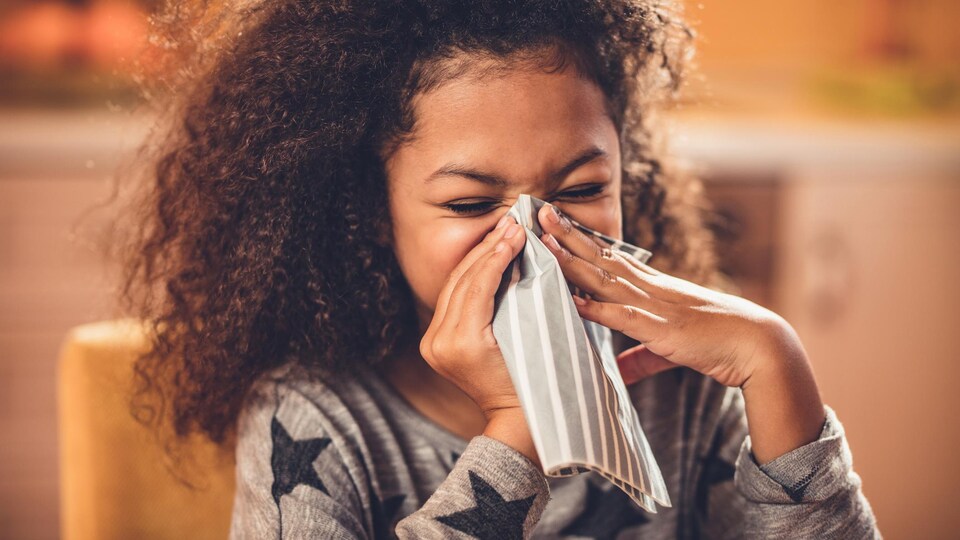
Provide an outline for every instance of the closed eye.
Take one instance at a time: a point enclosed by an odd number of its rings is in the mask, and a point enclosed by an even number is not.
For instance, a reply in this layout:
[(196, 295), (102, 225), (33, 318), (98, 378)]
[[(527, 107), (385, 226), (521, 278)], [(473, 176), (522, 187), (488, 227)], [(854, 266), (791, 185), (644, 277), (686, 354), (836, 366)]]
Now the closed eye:
[[(458, 214), (472, 214), (481, 215), (492, 210), (496, 204), (494, 201), (485, 201), (481, 202), (456, 204), (450, 203), (442, 205), (444, 207)], [(557, 198), (579, 200), (589, 198), (599, 194), (604, 190), (606, 184), (596, 184), (585, 189), (573, 190), (561, 193)]]

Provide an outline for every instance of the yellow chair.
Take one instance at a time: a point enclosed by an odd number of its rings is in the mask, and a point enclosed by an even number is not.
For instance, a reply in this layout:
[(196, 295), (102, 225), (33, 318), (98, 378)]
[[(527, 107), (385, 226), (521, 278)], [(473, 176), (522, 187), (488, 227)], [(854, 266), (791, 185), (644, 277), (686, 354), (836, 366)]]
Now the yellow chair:
[(61, 537), (67, 540), (149, 538), (221, 539), (227, 537), (234, 492), (234, 458), (232, 450), (223, 450), (205, 440), (190, 443), (204, 474), (191, 478), (191, 482), (202, 485), (202, 489), (192, 490), (178, 481), (168, 470), (163, 451), (149, 431), (134, 420), (129, 413), (128, 399), (132, 386), (132, 361), (146, 343), (143, 328), (133, 319), (118, 319), (81, 325), (71, 329), (60, 351), (58, 370), (58, 388), (61, 502)]

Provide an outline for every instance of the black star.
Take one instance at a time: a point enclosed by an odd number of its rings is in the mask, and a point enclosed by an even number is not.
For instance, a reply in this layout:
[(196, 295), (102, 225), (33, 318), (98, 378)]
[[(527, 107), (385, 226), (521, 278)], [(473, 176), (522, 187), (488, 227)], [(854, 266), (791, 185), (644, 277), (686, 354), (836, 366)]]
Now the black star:
[(615, 487), (605, 491), (593, 482), (586, 480), (587, 488), (586, 506), (578, 518), (562, 530), (560, 534), (602, 539), (613, 539), (620, 530), (644, 524), (649, 522), (649, 518), (624, 491)]
[(331, 439), (324, 437), (296, 441), (292, 438), (275, 415), (271, 423), (271, 432), (273, 445), (271, 463), (274, 479), (272, 487), (272, 495), (279, 508), (279, 501), (282, 495), (289, 494), (297, 485), (304, 484), (311, 486), (329, 495), (327, 490), (319, 478), (313, 465), (315, 460), (323, 450), (331, 443)]
[(451, 462), (455, 465), (458, 460), (460, 456), (460, 454), (454, 451), (450, 451)]
[(452, 528), (483, 539), (522, 538), (524, 522), (537, 494), (525, 498), (512, 501), (507, 501), (489, 484), (473, 471), (468, 471), (476, 506), (473, 508), (434, 518), (438, 521)]

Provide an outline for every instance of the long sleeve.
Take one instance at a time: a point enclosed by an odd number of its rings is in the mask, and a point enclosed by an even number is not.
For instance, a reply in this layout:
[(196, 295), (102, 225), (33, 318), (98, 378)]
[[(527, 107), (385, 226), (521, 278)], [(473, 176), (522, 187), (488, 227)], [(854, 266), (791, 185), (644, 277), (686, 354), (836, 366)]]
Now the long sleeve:
[(342, 430), (304, 396), (278, 383), (272, 383), (265, 397), (245, 405), (238, 421), (236, 490), (229, 538), (343, 538), (347, 539), (388, 538), (456, 538), (489, 537), (491, 533), (508, 538), (529, 538), (549, 499), (549, 487), (541, 471), (525, 456), (498, 440), (481, 435), (472, 439), (454, 464), (451, 471), (421, 507), (392, 525), (404, 497), (381, 497), (370, 472), (373, 467), (354, 443), (355, 434)]
[(718, 428), (717, 448), (737, 449), (733, 479), (734, 491), (727, 496), (714, 499), (706, 529), (715, 531), (718, 537), (741, 535), (751, 538), (813, 538), (824, 539), (881, 538), (872, 509), (861, 489), (861, 479), (853, 469), (852, 455), (842, 425), (831, 407), (824, 405), (826, 419), (818, 439), (784, 454), (760, 467), (753, 456), (747, 427), (742, 394), (739, 389), (729, 388), (725, 410)]
[(549, 499), (549, 487), (543, 474), (534, 463), (517, 451), (498, 440), (482, 435), (473, 438), (451, 472), (422, 508), (399, 522), (396, 529), (399, 538), (529, 538)]
[(264, 389), (256, 398), (246, 403), (238, 419), (236, 458), (236, 486), (229, 539), (340, 538), (366, 538), (374, 536), (364, 510), (364, 499), (370, 507), (370, 498), (363, 472), (354, 455), (333, 431), (320, 413), (306, 404), (302, 397), (277, 382), (272, 381), (263, 385)]

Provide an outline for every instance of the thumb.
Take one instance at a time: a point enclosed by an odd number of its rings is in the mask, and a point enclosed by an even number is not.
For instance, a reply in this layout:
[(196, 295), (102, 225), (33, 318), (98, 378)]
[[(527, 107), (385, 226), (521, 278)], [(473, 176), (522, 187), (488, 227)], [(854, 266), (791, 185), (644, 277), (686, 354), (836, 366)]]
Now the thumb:
[(681, 365), (671, 361), (648, 350), (645, 346), (641, 344), (620, 353), (616, 359), (625, 384), (629, 385), (668, 369), (679, 367)]

